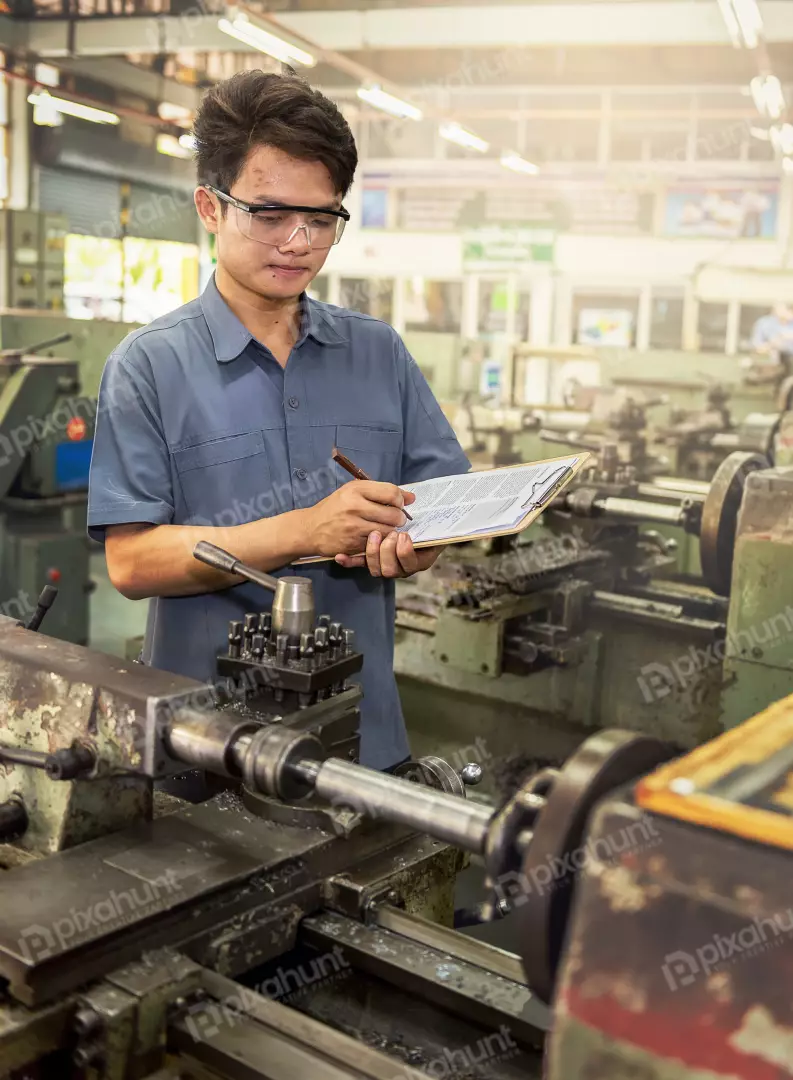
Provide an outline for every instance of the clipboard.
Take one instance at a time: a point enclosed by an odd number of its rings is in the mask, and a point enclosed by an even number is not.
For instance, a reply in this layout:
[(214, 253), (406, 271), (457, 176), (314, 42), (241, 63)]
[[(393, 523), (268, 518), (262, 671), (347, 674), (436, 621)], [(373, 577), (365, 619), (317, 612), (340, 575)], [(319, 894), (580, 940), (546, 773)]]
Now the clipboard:
[[(584, 451), (579, 453), (504, 466), (493, 469), (454, 475), (483, 475), (490, 472), (544, 465), (552, 465), (557, 462), (568, 462), (572, 460), (573, 464), (568, 466), (539, 502), (524, 504), (527, 512), (517, 525), (504, 529), (498, 529), (442, 539), (436, 539), (414, 542), (414, 548), (418, 550), (422, 548), (444, 546), (476, 540), (485, 540), (501, 536), (517, 535), (524, 531), (540, 516), (558, 494), (566, 488), (584, 467), (592, 456), (590, 452)], [(311, 556), (299, 559), (291, 565), (303, 565), (334, 560), (334, 556)]]

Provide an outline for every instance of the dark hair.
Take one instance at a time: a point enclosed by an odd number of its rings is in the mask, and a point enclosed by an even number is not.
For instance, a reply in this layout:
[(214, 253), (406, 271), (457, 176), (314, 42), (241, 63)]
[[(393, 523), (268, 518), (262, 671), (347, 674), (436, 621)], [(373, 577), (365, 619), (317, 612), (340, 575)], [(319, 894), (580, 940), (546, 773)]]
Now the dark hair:
[(258, 145), (272, 146), (296, 158), (319, 161), (326, 166), (337, 191), (345, 196), (352, 184), (358, 158), (353, 134), (347, 122), (334, 103), (296, 74), (276, 74), (253, 70), (239, 73), (211, 88), (200, 105), (193, 128), (199, 183), (208, 183), (228, 193), (240, 174), (251, 149)]

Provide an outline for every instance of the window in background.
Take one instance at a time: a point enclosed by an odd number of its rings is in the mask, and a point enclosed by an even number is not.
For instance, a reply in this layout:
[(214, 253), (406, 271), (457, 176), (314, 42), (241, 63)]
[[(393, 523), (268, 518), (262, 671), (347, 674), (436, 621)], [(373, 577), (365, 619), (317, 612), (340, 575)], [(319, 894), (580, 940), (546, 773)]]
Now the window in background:
[(86, 319), (99, 318), (146, 323), (175, 309), (198, 295), (198, 250), (196, 245), (129, 237), (122, 240), (68, 233), (65, 242), (64, 288), (66, 312), (69, 317)]
[(100, 318), (117, 320), (121, 319), (122, 297), (122, 244), (120, 240), (75, 234), (67, 234), (65, 241), (64, 288), (66, 315), (71, 318), (84, 319)]
[(638, 293), (621, 293), (611, 294), (574, 292), (572, 304), (572, 325), (576, 343), (584, 345), (630, 347), (635, 346), (639, 300)]
[(728, 320), (728, 305), (724, 303), (700, 302), (698, 312), (697, 334), (698, 338), (698, 347), (700, 351), (721, 353), (725, 352)]
[(370, 315), (390, 323), (392, 319), (394, 283), (392, 279), (370, 278), (340, 278), (340, 306)]
[(323, 302), (328, 302), (329, 290), (329, 279), (328, 275), (318, 275), (311, 283), (306, 291), (310, 298)]
[(755, 325), (759, 319), (769, 314), (771, 309), (770, 305), (757, 306), (743, 304), (740, 308), (738, 339), (738, 350), (743, 352), (752, 351), (752, 336)]
[(462, 283), (458, 281), (444, 281), (430, 280), (418, 276), (405, 280), (405, 331), (424, 331), (459, 334), (461, 330), (462, 306)]
[(668, 294), (654, 289), (652, 295), (650, 318), (649, 347), (653, 349), (682, 349), (683, 331), (684, 296), (678, 292)]
[(477, 329), (479, 334), (486, 337), (506, 334), (507, 328), (509, 293), (509, 288), (506, 280), (497, 281), (484, 279), (480, 279), (478, 292), (479, 296), (479, 305)]
[(122, 317), (124, 321), (146, 323), (170, 312), (198, 295), (198, 245), (133, 237), (123, 239), (124, 278), (123, 308)]

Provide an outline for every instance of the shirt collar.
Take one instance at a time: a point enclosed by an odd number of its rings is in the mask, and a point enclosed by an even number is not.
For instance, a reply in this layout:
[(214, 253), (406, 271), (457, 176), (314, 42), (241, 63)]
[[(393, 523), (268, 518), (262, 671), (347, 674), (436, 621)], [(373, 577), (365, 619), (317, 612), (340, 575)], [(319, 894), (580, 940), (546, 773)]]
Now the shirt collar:
[(319, 343), (329, 345), (339, 344), (347, 340), (346, 336), (341, 332), (340, 321), (334, 317), (329, 306), (313, 299), (303, 294), (303, 323), (298, 344), (307, 336), (311, 336)]
[[(213, 343), (217, 361), (221, 363), (227, 363), (239, 357), (254, 337), (229, 307), (219, 292), (213, 275), (201, 296), (202, 309)], [(316, 301), (303, 294), (302, 305), (301, 331), (295, 347), (299, 347), (309, 335), (321, 344), (331, 345), (347, 340), (339, 331), (337, 323), (327, 306)]]

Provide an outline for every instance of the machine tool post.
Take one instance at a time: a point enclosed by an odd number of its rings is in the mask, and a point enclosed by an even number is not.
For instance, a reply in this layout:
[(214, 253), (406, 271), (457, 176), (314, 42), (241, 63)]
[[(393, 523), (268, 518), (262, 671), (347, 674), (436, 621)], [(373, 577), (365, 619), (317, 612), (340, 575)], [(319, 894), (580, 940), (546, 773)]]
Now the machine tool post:
[[(310, 578), (293, 576), (277, 578), (257, 570), (242, 562), (229, 552), (206, 541), (200, 541), (194, 547), (193, 556), (200, 561), (216, 569), (239, 576), (274, 592), (272, 611), (272, 628), (277, 633), (285, 632), (293, 642), (299, 642), (301, 633), (313, 630), (315, 612), (312, 582)], [(257, 623), (255, 630), (260, 630), (259, 616), (251, 616)]]
[(332, 758), (321, 763), (303, 759), (287, 766), (289, 771), (303, 781), (312, 785), (316, 794), (332, 805), (348, 807), (368, 818), (403, 824), (472, 853), (484, 853), (490, 823), (495, 813), (494, 808), (467, 801), (463, 798), (341, 760)]

